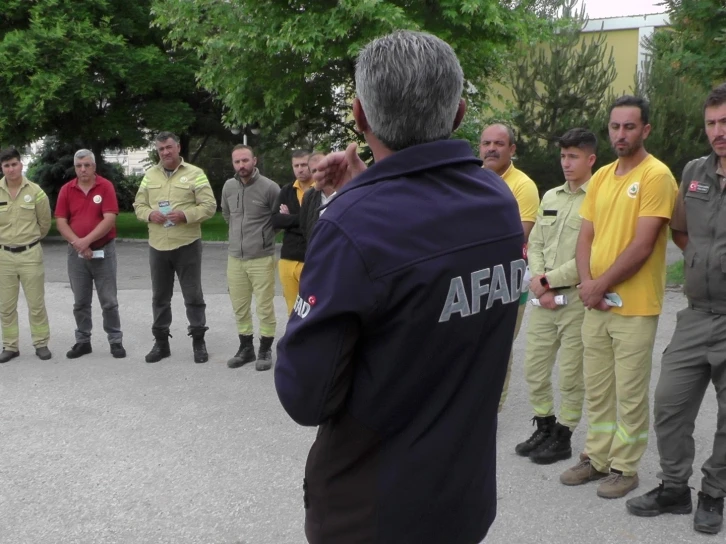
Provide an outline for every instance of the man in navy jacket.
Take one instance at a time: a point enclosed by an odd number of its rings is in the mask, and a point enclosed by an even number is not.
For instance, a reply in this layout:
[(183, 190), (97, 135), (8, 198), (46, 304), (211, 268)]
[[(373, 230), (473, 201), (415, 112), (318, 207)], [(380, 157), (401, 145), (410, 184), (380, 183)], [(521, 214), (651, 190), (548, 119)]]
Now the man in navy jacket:
[(368, 170), (358, 157), (355, 145), (322, 161), (316, 176), (338, 192), (323, 210), (310, 242), (298, 296), (284, 337), (279, 341), (275, 380), (279, 398), (289, 415), (302, 426), (321, 426), (308, 458), (303, 486), (307, 537), (312, 544), (475, 544), (484, 538), (496, 514), (495, 447), (498, 403), (506, 371), (525, 266), (522, 254), (524, 239), (516, 202), (502, 179), (482, 167), (466, 142), (448, 140), (464, 115), (462, 70), (451, 46), (429, 34), (400, 31), (371, 42), (358, 56), (353, 116), (372, 151), (376, 163)]

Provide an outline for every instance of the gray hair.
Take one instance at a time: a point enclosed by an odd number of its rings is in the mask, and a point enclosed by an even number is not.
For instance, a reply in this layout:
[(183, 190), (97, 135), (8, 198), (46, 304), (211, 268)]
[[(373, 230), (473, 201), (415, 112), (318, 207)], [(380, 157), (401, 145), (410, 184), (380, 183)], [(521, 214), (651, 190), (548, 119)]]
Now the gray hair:
[(80, 149), (75, 153), (74, 158), (74, 162), (78, 159), (82, 159), (88, 157), (90, 157), (93, 164), (96, 164), (95, 157), (94, 153), (91, 151), (87, 149)]
[(364, 47), (358, 56), (355, 74), (356, 92), (372, 132), (388, 149), (396, 151), (415, 145), (450, 138), (463, 89), (463, 72), (455, 53), (449, 44), (431, 34), (408, 31), (397, 31), (373, 41)]

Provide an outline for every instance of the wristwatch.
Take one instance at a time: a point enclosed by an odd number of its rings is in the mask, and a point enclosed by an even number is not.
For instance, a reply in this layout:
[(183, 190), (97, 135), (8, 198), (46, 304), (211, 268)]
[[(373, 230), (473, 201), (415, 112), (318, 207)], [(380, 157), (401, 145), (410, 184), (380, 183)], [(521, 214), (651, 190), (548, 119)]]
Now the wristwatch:
[(549, 284), (546, 278), (546, 276), (542, 276), (540, 279), (540, 283), (544, 288), (549, 289)]

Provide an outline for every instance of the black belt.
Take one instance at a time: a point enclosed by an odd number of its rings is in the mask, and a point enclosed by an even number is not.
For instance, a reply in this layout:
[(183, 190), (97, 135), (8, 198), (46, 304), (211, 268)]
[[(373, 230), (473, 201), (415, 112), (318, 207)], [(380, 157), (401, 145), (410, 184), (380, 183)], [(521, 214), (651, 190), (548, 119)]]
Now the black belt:
[(15, 247), (0, 245), (0, 248), (6, 251), (13, 253), (18, 253), (23, 252), (33, 247), (39, 243), (39, 240), (29, 244), (25, 246), (19, 246)]

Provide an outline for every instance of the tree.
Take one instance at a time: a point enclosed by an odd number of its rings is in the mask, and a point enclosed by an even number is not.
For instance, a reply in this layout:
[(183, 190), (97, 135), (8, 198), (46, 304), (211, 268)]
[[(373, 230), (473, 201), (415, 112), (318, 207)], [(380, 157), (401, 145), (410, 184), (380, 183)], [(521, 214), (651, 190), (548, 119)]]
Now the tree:
[(641, 72), (636, 76), (634, 93), (649, 99), (651, 132), (645, 144), (648, 151), (668, 165), (675, 177), (679, 179), (685, 165), (691, 160), (709, 153), (710, 149), (704, 128), (703, 105), (707, 92), (689, 78), (675, 71), (669, 56), (671, 52), (670, 43), (659, 40), (655, 37), (644, 44), (649, 54)]
[(397, 29), (414, 29), (432, 32), (451, 44), (457, 53), (467, 78), (482, 91), (486, 80), (499, 72), (516, 44), (533, 41), (545, 27), (537, 14), (556, 1), (501, 2), (497, 0), (354, 0), (308, 2), (297, 0), (236, 0), (213, 2), (206, 0), (154, 0), (155, 23), (164, 30), (176, 51), (194, 51), (201, 60), (197, 74), (202, 85), (220, 98), (226, 109), (226, 120), (232, 127), (259, 123), (263, 132), (275, 134), (285, 130), (292, 140), (314, 136), (335, 147), (354, 136), (352, 120), (348, 114), (352, 94), (356, 55), (362, 46), (373, 38)]
[(676, 75), (686, 77), (697, 86), (706, 90), (726, 80), (726, 5), (723, 0), (665, 0), (671, 31), (657, 32), (655, 38), (664, 60), (670, 63)]
[[(597, 134), (607, 125), (606, 114), (607, 107), (612, 100), (611, 86), (617, 75), (612, 50), (606, 47), (604, 34), (583, 38), (581, 31), (587, 21), (584, 10), (576, 11), (576, 0), (567, 0), (558, 20), (552, 22), (556, 29), (549, 41), (538, 46), (513, 64), (510, 77), (513, 99), (511, 115), (517, 137), (517, 149), (518, 165), (536, 181), (541, 191), (563, 183), (559, 159), (558, 138), (569, 129), (577, 127), (588, 128)], [(608, 143), (606, 139), (600, 147), (607, 157)]]

